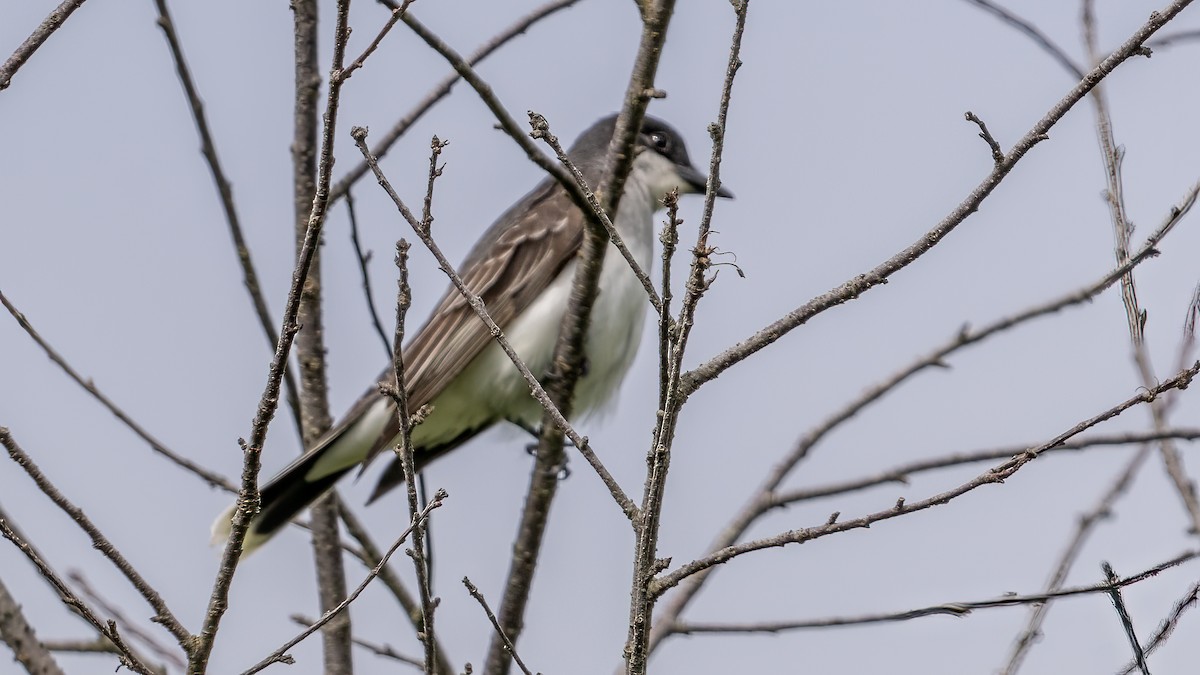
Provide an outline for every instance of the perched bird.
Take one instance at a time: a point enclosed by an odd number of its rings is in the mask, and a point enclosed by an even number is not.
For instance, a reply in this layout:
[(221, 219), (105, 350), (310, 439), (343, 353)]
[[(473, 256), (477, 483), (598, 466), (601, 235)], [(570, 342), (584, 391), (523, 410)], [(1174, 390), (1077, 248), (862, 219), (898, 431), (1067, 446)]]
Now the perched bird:
[[(483, 298), (490, 314), (531, 371), (538, 376), (548, 372), (573, 281), (577, 255), (584, 239), (586, 218), (555, 179), (547, 178), (497, 219), (476, 244), (459, 270), (465, 285)], [(430, 415), (411, 432), (417, 470), (503, 419), (531, 430), (540, 424), (544, 410), (530, 393), (526, 382), (458, 291), (451, 286), (424, 325), (403, 350), (409, 407), (413, 410), (430, 403)], [(261, 487), (261, 508), (250, 524), (243, 548), (247, 553), (260, 546), (346, 474), (399, 442), (399, 425), (394, 402), (372, 385), (339, 422), (305, 453)], [(606, 254), (585, 343), (586, 371), (577, 383), (574, 408), (581, 413), (605, 403), (616, 391), (635, 356), (649, 302), (644, 289), (626, 261), (615, 249)], [(706, 177), (692, 166), (680, 135), (663, 121), (647, 116), (638, 135), (633, 163), (613, 223), (641, 268), (650, 270), (655, 236), (653, 218), (668, 191), (704, 192)], [(596, 122), (578, 138), (567, 153), (591, 186), (599, 182), (617, 119), (614, 114)], [(393, 457), (371, 496), (371, 501), (404, 482), (399, 458)], [(235, 507), (228, 508), (213, 524), (213, 542), (226, 539)], [(379, 380), (391, 380), (390, 364)], [(733, 196), (722, 187), (717, 196)]]

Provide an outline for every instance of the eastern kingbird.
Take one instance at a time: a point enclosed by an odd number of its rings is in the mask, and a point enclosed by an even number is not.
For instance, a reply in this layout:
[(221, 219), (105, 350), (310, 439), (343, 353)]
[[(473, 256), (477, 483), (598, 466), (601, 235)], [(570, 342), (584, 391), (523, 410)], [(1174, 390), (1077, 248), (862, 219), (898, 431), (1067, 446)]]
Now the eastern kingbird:
[[(485, 232), (459, 269), (466, 286), (479, 295), (513, 347), (536, 376), (548, 372), (573, 281), (576, 257), (584, 239), (585, 217), (556, 180), (549, 177), (507, 211)], [(526, 382), (458, 291), (451, 286), (425, 324), (403, 350), (409, 404), (413, 410), (430, 403), (432, 411), (411, 433), (417, 470), (501, 420), (511, 421), (531, 430), (541, 423), (543, 409), (530, 393)], [(394, 402), (373, 385), (320, 441), (261, 488), (261, 509), (252, 521), (243, 548), (247, 553), (260, 546), (346, 474), (399, 442), (399, 424)], [(583, 413), (607, 401), (615, 392), (636, 354), (648, 305), (647, 294), (624, 258), (613, 249), (605, 257), (585, 345), (587, 369), (576, 386), (575, 409)], [(707, 178), (692, 165), (679, 133), (660, 120), (646, 116), (638, 137), (633, 164), (613, 224), (644, 271), (651, 268), (654, 236), (653, 216), (669, 191), (678, 188), (681, 193), (704, 192)], [(596, 122), (579, 137), (567, 153), (591, 186), (597, 184), (603, 173), (607, 150), (615, 129), (615, 114)], [(371, 501), (404, 482), (400, 460), (394, 457), (383, 473), (371, 497)], [(213, 526), (214, 542), (228, 538), (234, 506), (219, 515)], [(391, 380), (390, 364), (379, 380)], [(723, 187), (716, 195), (732, 197)]]

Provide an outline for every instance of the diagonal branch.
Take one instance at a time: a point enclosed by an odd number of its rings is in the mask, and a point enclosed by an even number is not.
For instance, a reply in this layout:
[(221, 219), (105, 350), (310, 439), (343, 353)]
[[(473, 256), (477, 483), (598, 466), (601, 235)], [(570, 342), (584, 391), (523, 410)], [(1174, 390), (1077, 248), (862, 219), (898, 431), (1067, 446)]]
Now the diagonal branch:
[(967, 493), (986, 485), (1000, 484), (1046, 451), (1095, 426), (1118, 416), (1130, 408), (1149, 402), (1172, 390), (1187, 388), (1200, 370), (1200, 360), (1190, 367), (1152, 388), (1143, 389), (1136, 395), (1073, 426), (1044, 444), (1030, 449), (954, 488), (915, 502), (900, 499), (893, 508), (845, 521), (832, 518), (823, 525), (785, 532), (775, 536), (732, 545), (684, 565), (658, 578), (652, 586), (653, 592), (661, 594), (691, 576), (750, 552), (792, 544), (803, 543), (829, 535), (866, 527), (911, 513), (947, 504)]
[(105, 395), (100, 391), (91, 378), (84, 378), (36, 331), (27, 317), (14, 306), (0, 290), (0, 303), (4, 306), (31, 338), (46, 354), (49, 359), (57, 365), (74, 381), (91, 395), (134, 433), (148, 444), (152, 450), (175, 464), (206, 481), (210, 486), (222, 488), (230, 492), (237, 492), (226, 478), (195, 463), (170, 449), (142, 427)]
[[(576, 4), (580, 0), (553, 0), (530, 12), (483, 44), (463, 61), (470, 67), (475, 66), (502, 46), (529, 30), (533, 25), (561, 10)], [(452, 88), (462, 77), (455, 71), (441, 81), (426, 97), (382, 135), (370, 152), (376, 157), (381, 159), (390, 149), (416, 122), (438, 102), (449, 94)], [(351, 187), (371, 171), (369, 164), (364, 160), (356, 165), (334, 184), (330, 191), (331, 203), (347, 196)], [(398, 6), (394, 2), (380, 2), (394, 11)]]
[[(157, 23), (164, 33), (180, 82), (188, 102), (201, 144), (201, 151), (211, 174), (243, 274), (243, 282), (251, 300), (256, 315), (269, 346), (274, 347), (279, 341), (240, 222), (233, 198), (231, 184), (224, 172), (204, 110), (204, 105), (183, 53), (181, 44), (165, 0), (154, 0), (159, 16)], [(289, 364), (285, 364), (284, 374), (288, 404), (299, 434), (303, 436), (297, 385)]]
[(33, 32), (0, 67), (0, 92), (10, 86), (12, 78), (19, 69), (49, 38), (66, 20), (71, 14), (83, 4), (84, 0), (64, 0), (56, 9), (51, 12)]
[(39, 574), (55, 588), (64, 604), (79, 615), (115, 646), (118, 651), (121, 664), (133, 671), (142, 675), (155, 675), (154, 671), (141, 662), (131, 647), (125, 643), (118, 631), (115, 621), (102, 622), (88, 605), (74, 593), (71, 589), (37, 553), (28, 542), (18, 535), (4, 518), (0, 518), (0, 535), (14, 544), (30, 561), (38, 570)]
[(356, 126), (352, 131), (352, 135), (381, 186), (392, 200), (402, 216), (433, 255), (452, 283), (488, 328), (493, 338), (518, 369), (529, 386), (532, 394), (552, 418), (552, 425), (562, 430), (598, 474), (626, 516), (632, 520), (636, 513), (636, 506), (604, 466), (586, 438), (580, 435), (558, 409), (538, 380), (520, 358), (500, 328), (487, 312), (482, 299), (467, 287), (460, 276), (428, 232), (423, 229), (419, 221), (395, 191), (366, 145), (367, 129)]
[(41, 491), (75, 522), (91, 538), (93, 546), (112, 562), (155, 611), (154, 621), (163, 625), (186, 650), (192, 637), (170, 610), (161, 596), (103, 534), (78, 506), (74, 504), (55, 487), (31, 459), (19, 446), (7, 428), (0, 426), (0, 443), (7, 451), (11, 459), (27, 473)]
[[(928, 368), (944, 365), (945, 357), (968, 345), (977, 343), (995, 334), (1015, 327), (1035, 318), (1053, 313), (1069, 306), (1086, 302), (1114, 284), (1130, 269), (1157, 254), (1157, 246), (1174, 227), (1200, 188), (1199, 183), (1179, 205), (1171, 207), (1161, 226), (1143, 244), (1131, 259), (1090, 285), (1008, 317), (1002, 318), (974, 331), (966, 328), (945, 344), (919, 358), (885, 380), (873, 386), (808, 432), (772, 470), (748, 502), (718, 534), (708, 550), (712, 553), (734, 545), (760, 516), (779, 503), (776, 492), (793, 469), (827, 435), (916, 374)], [(666, 623), (675, 622), (693, 599), (706, 579), (707, 572), (702, 572), (672, 597), (664, 611)], [(651, 635), (651, 648), (655, 648), (665, 634), (656, 628)]]
[(911, 245), (870, 270), (811, 300), (685, 374), (682, 389), (684, 395), (689, 395), (705, 383), (718, 377), (726, 370), (773, 343), (789, 332), (827, 310), (850, 301), (887, 282), (892, 275), (916, 261), (944, 239), (980, 206), (1028, 152), (1047, 137), (1049, 130), (1105, 77), (1130, 57), (1147, 54), (1143, 43), (1179, 14), (1193, 0), (1175, 0), (1166, 7), (1156, 12), (1118, 48), (1094, 68), (1038, 121), (1012, 148), (992, 170), (950, 214)]
[(328, 610), (315, 622), (264, 659), (242, 673), (242, 675), (252, 675), (277, 662), (291, 663), (292, 659), (286, 652), (314, 633), (327, 623), (337, 617), (353, 602), (360, 596), (373, 579), (377, 577), (393, 555), (413, 531), (417, 523), (426, 520), (433, 509), (440, 507), (447, 494), (439, 489), (427, 505), (401, 534), (385, 554), (381, 558), (380, 562), (348, 596), (336, 606)]
[(1113, 594), (1124, 588), (1143, 582), (1167, 570), (1200, 557), (1200, 551), (1190, 551), (1148, 569), (1138, 574), (1123, 578), (1113, 577), (1100, 583), (1035, 594), (1007, 594), (995, 599), (946, 603), (904, 611), (844, 617), (834, 617), (808, 620), (746, 623), (679, 622), (670, 627), (673, 634), (736, 634), (765, 633), (774, 634), (792, 631), (908, 621), (913, 619), (939, 615), (962, 617), (978, 610), (1040, 604), (1056, 599), (1101, 594)]
[[(189, 658), (189, 672), (193, 675), (203, 675), (206, 671), (220, 621), (228, 606), (228, 592), (242, 552), (244, 539), (252, 517), (259, 508), (257, 478), (261, 466), (260, 456), (270, 422), (276, 411), (283, 372), (298, 327), (297, 320), (301, 295), (319, 243), (328, 203), (328, 193), (333, 157), (333, 140), (340, 98), (341, 82), (331, 77), (327, 101), (316, 187), (304, 239), (298, 253), (286, 304), (279, 342), (272, 360), (266, 385), (252, 426), (249, 443), (244, 444), (245, 461), (237, 508), (233, 516), (229, 538), (223, 553), (202, 628)], [(339, 71), (344, 61), (349, 0), (338, 0), (333, 57), (333, 72)]]

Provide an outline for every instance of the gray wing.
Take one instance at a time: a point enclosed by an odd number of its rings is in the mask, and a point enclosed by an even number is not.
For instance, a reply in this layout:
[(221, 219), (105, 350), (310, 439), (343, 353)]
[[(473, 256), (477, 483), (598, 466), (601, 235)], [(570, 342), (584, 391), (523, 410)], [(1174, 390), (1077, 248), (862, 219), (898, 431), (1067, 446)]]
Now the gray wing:
[[(503, 214), (480, 239), (459, 271), (466, 287), (482, 298), (490, 316), (503, 330), (539, 296), (576, 254), (582, 243), (584, 232), (583, 215), (557, 183), (547, 180)], [(493, 339), (488, 329), (457, 289), (451, 286), (423, 326), (403, 350), (409, 406), (413, 411), (436, 398)], [(380, 395), (372, 386), (351, 408), (326, 438), (335, 438), (375, 403)], [(364, 467), (399, 434), (399, 424), (394, 415), (389, 415), (389, 420), (364, 461)], [(390, 365), (381, 376), (382, 382), (392, 378)]]

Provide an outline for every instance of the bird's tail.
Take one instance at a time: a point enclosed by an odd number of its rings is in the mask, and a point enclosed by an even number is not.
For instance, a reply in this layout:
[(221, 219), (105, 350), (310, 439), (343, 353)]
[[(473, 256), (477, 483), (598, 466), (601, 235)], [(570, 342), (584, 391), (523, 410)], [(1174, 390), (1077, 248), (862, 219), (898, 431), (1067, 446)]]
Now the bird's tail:
[[(376, 412), (386, 413), (386, 405), (381, 405), (378, 412), (372, 407), (367, 414), (354, 418), (352, 422), (336, 427), (313, 448), (300, 457), (260, 488), (260, 509), (251, 522), (243, 545), (243, 555), (252, 552), (272, 537), (297, 515), (333, 487), (335, 483), (369, 455), (383, 425), (379, 422), (384, 418)], [(232, 518), (236, 508), (236, 503), (219, 515), (212, 527), (212, 540), (215, 545), (227, 539), (232, 526)]]

